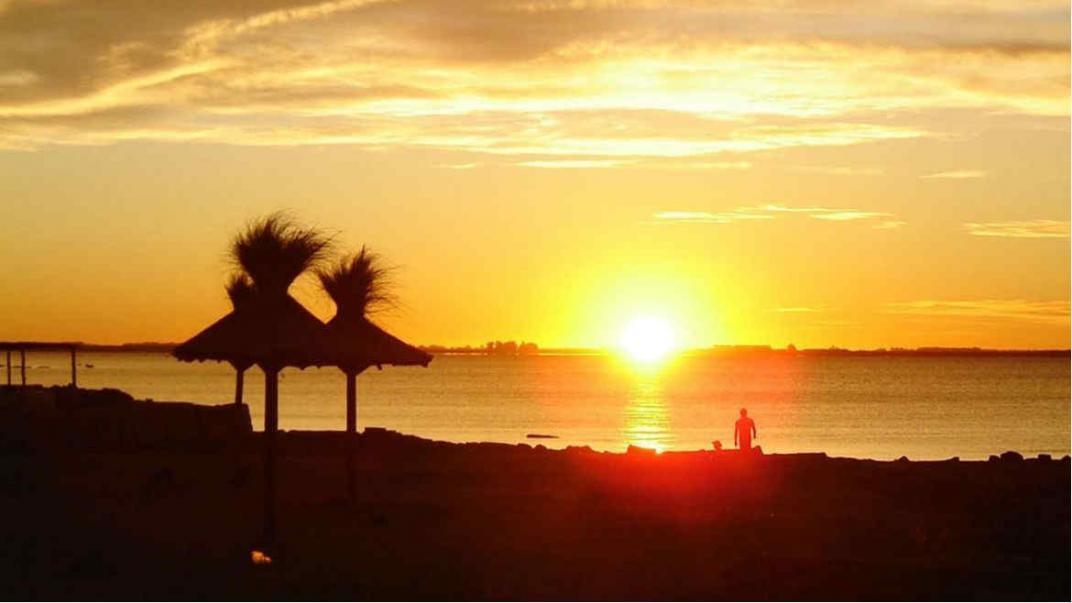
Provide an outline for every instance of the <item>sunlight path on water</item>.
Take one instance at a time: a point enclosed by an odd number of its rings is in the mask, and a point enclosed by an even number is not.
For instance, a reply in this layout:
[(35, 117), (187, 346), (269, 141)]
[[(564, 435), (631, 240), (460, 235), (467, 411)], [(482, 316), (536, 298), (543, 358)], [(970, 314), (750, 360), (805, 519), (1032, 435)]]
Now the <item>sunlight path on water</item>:
[(669, 417), (659, 371), (637, 371), (633, 373), (634, 381), (630, 390), (630, 402), (625, 411), (625, 425), (623, 431), (623, 438), (628, 445), (651, 449), (661, 453), (665, 450), (673, 448), (673, 437), (669, 425)]

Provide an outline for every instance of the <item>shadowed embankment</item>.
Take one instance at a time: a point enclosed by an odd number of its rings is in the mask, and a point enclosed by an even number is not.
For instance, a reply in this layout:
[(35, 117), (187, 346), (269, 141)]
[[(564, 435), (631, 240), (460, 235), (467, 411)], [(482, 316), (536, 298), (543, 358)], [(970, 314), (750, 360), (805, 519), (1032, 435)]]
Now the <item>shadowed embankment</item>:
[(346, 499), (341, 433), (292, 432), (281, 435), (279, 552), (270, 566), (252, 566), (249, 551), (260, 535), (262, 485), (260, 436), (252, 433), (222, 446), (185, 446), (173, 440), (88, 448), (7, 446), (0, 456), (0, 582), (4, 598), (189, 598), (798, 599), (1069, 598), (1069, 461), (1007, 458), (990, 462), (876, 462), (811, 455), (752, 455), (706, 452), (608, 454), (579, 449), (554, 451), (522, 445), (438, 443), (379, 430), (366, 430), (357, 443), (358, 499), (352, 506)]

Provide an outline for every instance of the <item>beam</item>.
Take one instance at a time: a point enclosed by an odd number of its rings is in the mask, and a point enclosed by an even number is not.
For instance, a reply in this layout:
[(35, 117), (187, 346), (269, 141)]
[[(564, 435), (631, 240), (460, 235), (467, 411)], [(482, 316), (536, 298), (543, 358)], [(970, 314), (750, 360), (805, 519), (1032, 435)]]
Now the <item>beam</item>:
[(25, 349), (20, 349), (20, 363), (21, 385), (24, 386), (26, 385), (26, 362)]
[(70, 349), (71, 375), (71, 388), (77, 388), (77, 380), (76, 357), (76, 349), (73, 345)]

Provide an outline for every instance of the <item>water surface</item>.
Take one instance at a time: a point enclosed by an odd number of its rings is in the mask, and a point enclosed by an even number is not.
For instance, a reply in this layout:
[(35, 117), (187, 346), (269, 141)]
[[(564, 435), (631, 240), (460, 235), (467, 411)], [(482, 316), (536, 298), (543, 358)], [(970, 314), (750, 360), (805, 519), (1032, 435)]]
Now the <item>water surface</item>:
[[(359, 427), (380, 426), (424, 437), (452, 441), (530, 442), (555, 447), (587, 444), (598, 450), (623, 450), (629, 443), (666, 450), (710, 449), (713, 439), (732, 447), (732, 427), (740, 407), (747, 407), (759, 430), (758, 444), (767, 452), (824, 451), (832, 455), (887, 459), (905, 455), (912, 459), (981, 458), (1007, 450), (1060, 455), (1069, 454), (1070, 371), (1068, 358), (1014, 358), (806, 357), (798, 355), (761, 358), (719, 358), (685, 357), (658, 368), (643, 370), (613, 357), (579, 356), (494, 357), (474, 356), (439, 356), (426, 368), (373, 368), (358, 377)], [(82, 352), (78, 360), (94, 368), (80, 367), (79, 382), (82, 387), (117, 387), (139, 398), (219, 404), (233, 399), (234, 372), (226, 363), (184, 364), (163, 353)], [(280, 386), (280, 426), (285, 429), (344, 429), (344, 377), (337, 369), (290, 369), (283, 371)], [(30, 383), (66, 384), (70, 363), (64, 354), (36, 353), (28, 355)], [(253, 368), (246, 375), (246, 401), (250, 402), (256, 428), (262, 425), (263, 376)], [(533, 433), (555, 435), (557, 439), (526, 440)]]

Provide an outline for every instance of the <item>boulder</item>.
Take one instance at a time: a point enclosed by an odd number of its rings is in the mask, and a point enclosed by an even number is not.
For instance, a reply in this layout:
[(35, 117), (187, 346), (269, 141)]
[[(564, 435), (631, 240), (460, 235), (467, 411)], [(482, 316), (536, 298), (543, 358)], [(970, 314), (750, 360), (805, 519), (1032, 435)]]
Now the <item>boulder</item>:
[(1004, 462), (1019, 462), (1023, 461), (1023, 456), (1019, 453), (1015, 451), (1006, 451), (1000, 455), (1000, 459)]

